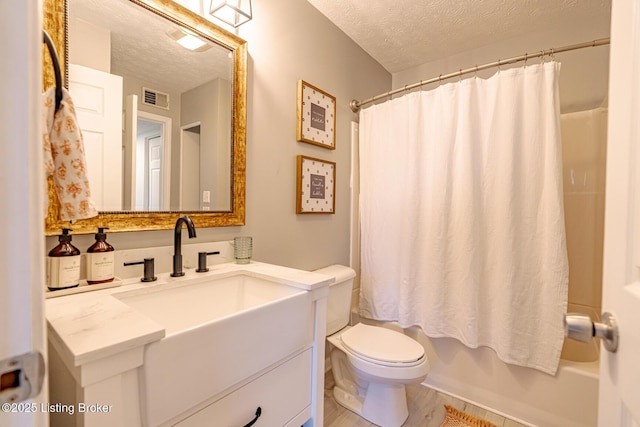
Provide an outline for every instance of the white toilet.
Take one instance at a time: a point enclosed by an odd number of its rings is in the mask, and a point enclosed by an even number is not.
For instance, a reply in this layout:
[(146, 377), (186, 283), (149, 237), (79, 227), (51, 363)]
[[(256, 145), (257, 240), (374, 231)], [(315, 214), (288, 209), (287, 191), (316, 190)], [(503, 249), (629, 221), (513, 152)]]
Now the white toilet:
[(385, 427), (400, 427), (408, 417), (405, 384), (420, 382), (426, 378), (429, 368), (422, 344), (401, 333), (381, 327), (359, 324), (348, 326), (350, 314), (352, 290), (355, 270), (341, 265), (333, 265), (316, 271), (322, 274), (335, 277), (336, 281), (330, 288), (327, 307), (327, 338), (331, 346), (331, 365), (336, 384), (333, 390), (333, 395), (338, 403), (373, 423)]

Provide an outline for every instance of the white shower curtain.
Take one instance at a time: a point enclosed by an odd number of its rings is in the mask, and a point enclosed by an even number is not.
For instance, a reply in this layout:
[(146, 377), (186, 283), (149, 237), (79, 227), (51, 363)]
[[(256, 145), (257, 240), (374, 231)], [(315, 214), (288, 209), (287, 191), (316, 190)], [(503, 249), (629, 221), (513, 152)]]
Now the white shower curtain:
[(361, 314), (369, 318), (397, 322), (403, 327), (420, 326), (429, 337), (454, 337), (469, 347), (488, 346), (506, 363), (535, 368), (553, 375), (557, 370), (563, 339), (563, 318), (567, 303), (568, 271), (564, 226), (558, 88), (559, 63), (552, 62), (497, 72), (491, 79), (471, 78), (427, 91), (415, 92), (363, 110), (360, 115), (361, 225)]

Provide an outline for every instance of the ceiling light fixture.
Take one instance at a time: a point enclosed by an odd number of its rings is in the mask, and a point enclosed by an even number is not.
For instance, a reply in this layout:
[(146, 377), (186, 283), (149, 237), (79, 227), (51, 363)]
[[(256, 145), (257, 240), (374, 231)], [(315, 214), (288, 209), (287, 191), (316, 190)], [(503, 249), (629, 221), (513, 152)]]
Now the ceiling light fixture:
[(207, 50), (212, 46), (200, 38), (181, 28), (173, 30), (170, 30), (167, 34), (180, 45), (189, 50), (199, 52)]
[(188, 34), (176, 41), (179, 43), (179, 44), (186, 48), (190, 50), (195, 50), (205, 45), (205, 43), (201, 40), (191, 35)]
[(211, 4), (210, 13), (214, 17), (236, 28), (252, 19), (252, 15), (251, 0), (212, 0)]

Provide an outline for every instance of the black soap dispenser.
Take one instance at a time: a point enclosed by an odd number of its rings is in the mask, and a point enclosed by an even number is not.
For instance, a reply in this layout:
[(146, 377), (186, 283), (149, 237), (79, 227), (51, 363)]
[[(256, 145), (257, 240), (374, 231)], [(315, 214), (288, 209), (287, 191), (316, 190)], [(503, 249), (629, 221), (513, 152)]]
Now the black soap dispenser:
[(86, 257), (87, 261), (87, 283), (91, 285), (110, 282), (114, 280), (114, 248), (110, 244), (106, 242), (106, 234), (104, 231), (108, 227), (99, 227), (98, 231), (95, 235), (95, 243), (88, 248)]
[(79, 285), (81, 260), (79, 249), (71, 244), (72, 237), (69, 233), (70, 229), (64, 228), (58, 238), (59, 244), (48, 253), (47, 266), (47, 287), (52, 291), (76, 287)]

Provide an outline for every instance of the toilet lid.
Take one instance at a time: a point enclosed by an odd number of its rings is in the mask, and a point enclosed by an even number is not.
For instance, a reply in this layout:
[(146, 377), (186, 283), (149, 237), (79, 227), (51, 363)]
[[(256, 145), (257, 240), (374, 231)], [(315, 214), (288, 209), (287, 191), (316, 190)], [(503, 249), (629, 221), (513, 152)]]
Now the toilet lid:
[(344, 345), (348, 350), (374, 362), (389, 363), (387, 362), (400, 363), (411, 363), (420, 360), (424, 355), (424, 350), (421, 344), (409, 337), (401, 333), (385, 328), (362, 324), (358, 324), (341, 334), (341, 339)]

